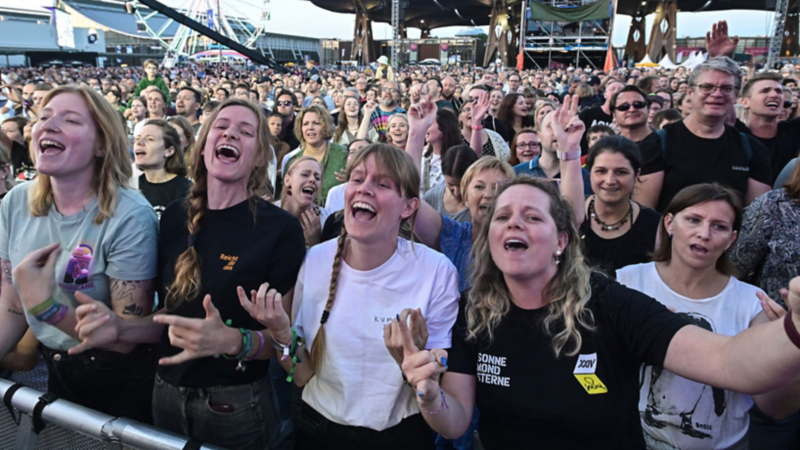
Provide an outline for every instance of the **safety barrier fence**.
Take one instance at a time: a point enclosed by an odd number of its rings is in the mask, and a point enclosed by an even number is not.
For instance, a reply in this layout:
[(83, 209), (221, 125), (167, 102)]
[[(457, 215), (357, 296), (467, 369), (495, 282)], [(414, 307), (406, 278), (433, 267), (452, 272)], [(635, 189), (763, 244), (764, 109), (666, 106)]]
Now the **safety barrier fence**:
[[(182, 450), (186, 449), (221, 450), (219, 447), (191, 442), (185, 437), (125, 418), (116, 418), (64, 400), (55, 399), (49, 402), (46, 394), (28, 387), (16, 387), (14, 383), (0, 377), (0, 397), (6, 405), (10, 404), (14, 410), (13, 414), (4, 406), (0, 406), (0, 449), (31, 450), (40, 449), (79, 450), (117, 450), (125, 448), (145, 450)], [(38, 433), (34, 430), (43, 426)]]

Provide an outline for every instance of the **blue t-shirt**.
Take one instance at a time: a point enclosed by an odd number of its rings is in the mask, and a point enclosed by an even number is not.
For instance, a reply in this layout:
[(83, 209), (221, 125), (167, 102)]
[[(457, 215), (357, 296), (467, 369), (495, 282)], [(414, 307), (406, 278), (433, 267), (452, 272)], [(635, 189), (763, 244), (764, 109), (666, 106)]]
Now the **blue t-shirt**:
[[(519, 164), (513, 167), (514, 171), (517, 175), (523, 174), (532, 176), (538, 178), (548, 178), (544, 171), (538, 163), (540, 155), (537, 155), (534, 159), (528, 162)], [(588, 196), (593, 194), (589, 177), (589, 173), (586, 169), (582, 168), (583, 181), (584, 185), (584, 195)], [(560, 180), (560, 172), (553, 177)]]
[(464, 292), (469, 286), (469, 280), (471, 273), (472, 251), (472, 230), (473, 226), (471, 222), (460, 223), (442, 215), (442, 230), (440, 236), (440, 251), (456, 266), (459, 277), (459, 292)]

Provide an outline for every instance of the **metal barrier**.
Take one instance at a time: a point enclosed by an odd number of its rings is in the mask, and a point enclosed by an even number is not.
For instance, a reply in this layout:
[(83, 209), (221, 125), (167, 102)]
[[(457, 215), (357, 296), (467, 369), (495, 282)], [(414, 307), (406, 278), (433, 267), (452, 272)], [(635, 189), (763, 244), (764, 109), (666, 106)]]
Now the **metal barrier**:
[[(0, 448), (22, 450), (47, 449), (80, 450), (129, 448), (143, 450), (181, 450), (185, 448), (188, 441), (186, 437), (164, 431), (126, 418), (116, 418), (64, 400), (56, 400), (46, 405), (41, 412), (41, 419), (48, 424), (38, 436), (33, 430), (33, 411), (43, 393), (27, 387), (22, 387), (14, 393), (11, 402), (14, 408), (21, 413), (18, 427), (4, 406), (0, 406)], [(0, 379), (0, 398), (4, 397), (6, 392), (15, 384), (4, 379)], [(198, 448), (206, 450), (221, 450), (220, 447), (205, 444)]]

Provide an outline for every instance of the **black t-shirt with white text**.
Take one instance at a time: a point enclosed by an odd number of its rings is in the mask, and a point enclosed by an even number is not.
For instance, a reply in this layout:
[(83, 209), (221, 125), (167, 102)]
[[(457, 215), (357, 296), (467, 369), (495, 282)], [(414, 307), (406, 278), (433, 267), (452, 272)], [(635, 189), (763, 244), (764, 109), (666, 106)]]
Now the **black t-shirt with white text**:
[(657, 133), (653, 133), (639, 143), (643, 163), (642, 176), (664, 171), (664, 180), (656, 210), (661, 213), (678, 192), (684, 188), (695, 184), (716, 182), (732, 188), (739, 193), (744, 201), (748, 187), (748, 178), (771, 186), (772, 176), (768, 149), (754, 137), (748, 136), (752, 152), (749, 161), (743, 146), (742, 134), (733, 127), (725, 125), (725, 130), (719, 138), (709, 139), (696, 136), (686, 126), (682, 120), (665, 126), (666, 134), (666, 149), (662, 150), (661, 139)]
[(641, 449), (645, 447), (638, 409), (640, 368), (642, 364), (663, 365), (668, 347), (675, 333), (688, 323), (651, 298), (599, 275), (592, 275), (592, 296), (587, 306), (594, 316), (596, 331), (581, 330), (583, 342), (578, 355), (555, 357), (551, 338), (544, 330), (543, 323), (548, 308), (525, 310), (513, 304), (497, 326), (492, 341), (482, 337), (476, 342), (467, 342), (464, 300), (453, 333), (453, 345), (449, 353), (448, 371), (476, 376), (476, 402), (480, 415), (479, 431), (482, 443), (487, 450), (532, 448), (557, 449)]
[[(195, 247), (201, 258), (201, 286), (199, 295), (174, 307), (171, 303), (166, 313), (191, 318), (206, 318), (203, 303), (204, 295), (209, 294), (223, 321), (231, 320), (230, 327), (252, 330), (265, 329), (243, 309), (239, 301), (236, 289), (239, 285), (249, 294), (251, 290), (258, 290), (261, 284), (266, 282), (283, 295), (293, 288), (306, 250), (302, 228), (298, 220), (287, 212), (257, 197), (255, 218), (248, 200), (222, 210), (206, 210), (200, 222), (201, 227), (196, 239)], [(200, 388), (224, 385), (229, 386), (251, 383), (268, 375), (269, 360), (255, 360), (246, 362), (246, 371), (236, 371), (238, 361), (208, 356), (171, 366), (159, 366), (158, 375), (173, 386)], [(159, 269), (156, 286), (161, 303), (166, 297), (166, 288), (173, 282), (176, 259), (188, 248), (187, 214), (184, 202), (174, 201), (163, 213), (160, 224)], [(181, 349), (171, 346), (165, 326), (158, 349), (159, 357), (167, 357), (179, 353)]]
[(11, 158), (14, 179), (18, 182), (23, 181), (29, 181), (35, 178), (37, 174), (36, 168), (31, 158), (28, 146), (12, 141)]
[(170, 180), (162, 183), (152, 183), (147, 180), (145, 174), (141, 174), (138, 180), (139, 189), (144, 196), (152, 206), (160, 219), (162, 214), (168, 205), (176, 200), (185, 198), (193, 183), (183, 176), (176, 176)]

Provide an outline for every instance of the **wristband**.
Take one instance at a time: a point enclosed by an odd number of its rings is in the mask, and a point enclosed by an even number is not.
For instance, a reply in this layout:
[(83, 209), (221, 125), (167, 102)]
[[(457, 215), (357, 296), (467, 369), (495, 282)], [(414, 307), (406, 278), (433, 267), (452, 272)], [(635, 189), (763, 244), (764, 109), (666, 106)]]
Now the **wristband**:
[(800, 350), (800, 334), (798, 331), (791, 318), (792, 316), (792, 312), (790, 308), (785, 316), (784, 323), (784, 327), (786, 331), (787, 335), (792, 343)]
[(443, 409), (444, 408), (449, 409), (449, 407), (446, 402), (446, 399), (445, 394), (442, 388), (440, 386), (441, 399), (441, 403), (439, 408), (437, 411), (433, 412), (426, 410), (420, 405), (419, 406), (420, 410), (430, 415), (438, 415)]
[(471, 129), (474, 130), (480, 130), (484, 128), (482, 125), (471, 125)]
[(555, 152), (557, 153), (558, 160), (559, 159), (563, 161), (567, 161), (574, 160), (580, 158), (581, 154), (581, 150), (579, 149), (578, 150), (563, 152), (559, 151)]

